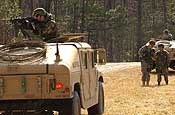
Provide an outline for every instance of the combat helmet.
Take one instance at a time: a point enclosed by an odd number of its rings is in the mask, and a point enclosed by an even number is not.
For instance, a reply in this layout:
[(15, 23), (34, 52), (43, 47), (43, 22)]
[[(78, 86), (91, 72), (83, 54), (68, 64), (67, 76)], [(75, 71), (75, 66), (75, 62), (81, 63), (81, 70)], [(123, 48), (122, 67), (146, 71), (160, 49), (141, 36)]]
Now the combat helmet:
[(164, 48), (164, 44), (160, 44), (159, 43), (158, 48)]
[(168, 34), (170, 32), (168, 31), (170, 30), (166, 29), (162, 32)]
[(153, 40), (151, 40), (148, 42), (149, 44), (154, 46), (155, 45), (155, 41)]
[(47, 11), (43, 8), (37, 8), (33, 11), (33, 15), (32, 13), (33, 17), (36, 17), (38, 15), (46, 16), (47, 15)]

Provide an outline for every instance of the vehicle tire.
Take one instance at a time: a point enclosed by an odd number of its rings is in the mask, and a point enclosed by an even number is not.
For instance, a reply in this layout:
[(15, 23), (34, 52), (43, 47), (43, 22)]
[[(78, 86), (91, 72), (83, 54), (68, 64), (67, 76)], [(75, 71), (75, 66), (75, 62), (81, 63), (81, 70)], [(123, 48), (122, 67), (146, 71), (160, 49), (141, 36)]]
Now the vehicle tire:
[(74, 94), (71, 104), (68, 105), (68, 108), (64, 109), (59, 112), (59, 115), (81, 115), (81, 110), (80, 99), (77, 91), (75, 91)]
[(99, 81), (99, 88), (98, 99), (98, 103), (95, 105), (89, 108), (88, 109), (88, 115), (102, 115), (104, 112), (104, 91), (102, 82)]

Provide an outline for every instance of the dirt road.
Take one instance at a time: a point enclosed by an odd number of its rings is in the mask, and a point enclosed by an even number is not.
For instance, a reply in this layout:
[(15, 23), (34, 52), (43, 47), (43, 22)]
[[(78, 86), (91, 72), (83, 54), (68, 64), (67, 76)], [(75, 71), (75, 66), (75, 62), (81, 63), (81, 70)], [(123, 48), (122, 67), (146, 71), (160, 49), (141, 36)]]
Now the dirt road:
[[(151, 79), (150, 86), (148, 87), (142, 87), (141, 84), (141, 79), (140, 81), (141, 76), (139, 63), (131, 64), (133, 63), (128, 63), (120, 66), (124, 69), (110, 69), (110, 71), (104, 71), (105, 75), (104, 79), (105, 101), (105, 115), (175, 115), (175, 72), (171, 71), (171, 73), (169, 79), (169, 85), (165, 85), (164, 80), (162, 80), (161, 85), (162, 86), (157, 86), (156, 77), (155, 73), (151, 73)], [(123, 66), (126, 65), (128, 66)]]

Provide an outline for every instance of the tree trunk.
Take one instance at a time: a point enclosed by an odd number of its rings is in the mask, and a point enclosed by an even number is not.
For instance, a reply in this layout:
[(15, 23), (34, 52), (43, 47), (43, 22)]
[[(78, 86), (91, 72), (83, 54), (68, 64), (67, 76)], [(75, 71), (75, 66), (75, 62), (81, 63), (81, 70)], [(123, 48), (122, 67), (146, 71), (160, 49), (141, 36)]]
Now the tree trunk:
[(81, 32), (84, 32), (84, 28), (85, 16), (85, 0), (82, 0), (81, 14), (81, 27), (80, 28)]
[[(142, 38), (143, 40), (142, 31), (142, 0), (138, 0), (138, 6), (137, 13), (138, 11), (137, 19), (138, 23), (137, 21), (137, 51), (138, 51), (142, 44)], [(135, 56), (137, 56), (136, 59), (137, 61), (138, 59), (138, 55)], [(136, 51), (136, 53), (137, 53), (137, 52)]]
[(167, 27), (167, 6), (166, 8), (167, 4), (167, 0), (163, 0), (163, 9), (164, 21), (164, 25), (166, 29)]

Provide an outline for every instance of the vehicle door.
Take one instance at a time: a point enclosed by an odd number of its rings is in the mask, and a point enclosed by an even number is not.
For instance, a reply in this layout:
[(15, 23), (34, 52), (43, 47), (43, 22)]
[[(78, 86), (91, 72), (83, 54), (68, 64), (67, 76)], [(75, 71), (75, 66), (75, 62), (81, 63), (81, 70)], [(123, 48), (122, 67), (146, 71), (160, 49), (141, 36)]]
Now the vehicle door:
[(88, 67), (88, 52), (86, 50), (82, 50), (80, 53), (81, 64), (82, 68), (81, 66), (82, 71), (81, 69), (82, 73), (80, 81), (81, 79), (81, 85), (83, 96), (83, 100), (88, 101), (90, 98), (91, 97), (90, 92), (90, 77)]
[(90, 96), (91, 98), (96, 97), (97, 93), (98, 95), (97, 89), (98, 83), (98, 79), (96, 69), (94, 65), (94, 53), (92, 49), (88, 51), (88, 72), (89, 70), (88, 74), (89, 72), (90, 82), (89, 81), (90, 89)]

